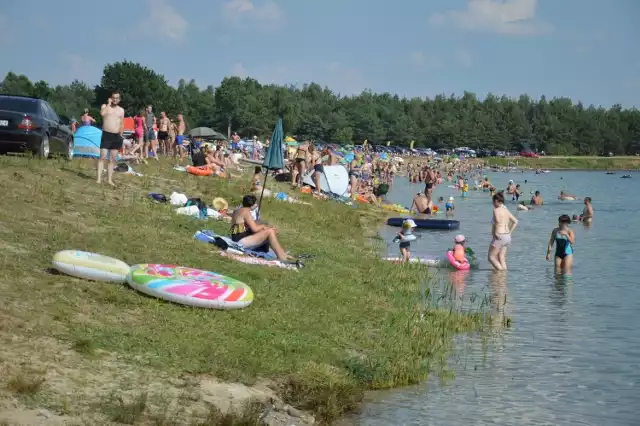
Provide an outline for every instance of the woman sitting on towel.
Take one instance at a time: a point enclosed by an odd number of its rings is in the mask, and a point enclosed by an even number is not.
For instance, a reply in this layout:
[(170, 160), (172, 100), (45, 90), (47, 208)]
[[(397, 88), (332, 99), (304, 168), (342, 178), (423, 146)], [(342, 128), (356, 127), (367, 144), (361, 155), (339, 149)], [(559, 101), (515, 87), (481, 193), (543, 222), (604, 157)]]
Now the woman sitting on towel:
[(245, 195), (242, 200), (242, 207), (235, 210), (232, 216), (231, 239), (239, 244), (248, 250), (261, 251), (267, 252), (271, 247), (280, 261), (291, 261), (295, 259), (285, 253), (277, 238), (277, 229), (274, 227), (256, 223), (251, 212), (257, 208), (257, 198), (253, 195)]

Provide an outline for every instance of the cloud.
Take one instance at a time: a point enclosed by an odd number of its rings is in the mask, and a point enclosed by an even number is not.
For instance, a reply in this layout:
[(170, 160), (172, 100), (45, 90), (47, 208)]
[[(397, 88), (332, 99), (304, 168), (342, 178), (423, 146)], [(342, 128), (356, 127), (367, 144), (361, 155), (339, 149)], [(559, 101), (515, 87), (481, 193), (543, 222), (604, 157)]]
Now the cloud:
[(419, 51), (415, 51), (410, 54), (410, 63), (416, 67), (423, 68), (423, 67), (430, 68), (439, 68), (443, 66), (444, 62), (441, 58), (434, 56), (428, 55), (423, 52)]
[(222, 5), (222, 14), (224, 19), (228, 22), (234, 24), (246, 24), (250, 23), (265, 26), (273, 26), (281, 23), (284, 18), (284, 13), (278, 4), (271, 0), (256, 1), (248, 0), (230, 0)]
[(165, 0), (148, 0), (150, 12), (148, 16), (144, 18), (138, 27), (142, 29), (144, 35), (150, 38), (155, 38), (160, 37), (172, 41), (179, 42), (185, 39), (188, 28), (188, 23), (184, 17)]
[(536, 19), (537, 0), (468, 0), (466, 10), (453, 10), (442, 13), (433, 14), (429, 19), (430, 25), (438, 27), (451, 26), (468, 31), (485, 32), (513, 36), (532, 36), (542, 34), (552, 30), (549, 25)]
[(473, 65), (473, 58), (472, 53), (465, 49), (460, 49), (455, 52), (455, 53), (454, 57), (456, 62), (460, 65), (465, 68), (471, 68)]
[(360, 93), (369, 86), (367, 80), (361, 71), (339, 62), (306, 63), (304, 64), (294, 61), (290, 63), (281, 63), (253, 68), (242, 67), (248, 77), (254, 78), (263, 84), (294, 85), (299, 87), (304, 84), (313, 82), (322, 86), (326, 86), (336, 93), (344, 95), (351, 95)]
[(244, 78), (248, 76), (247, 70), (246, 69), (242, 63), (236, 63), (232, 66), (231, 71), (231, 75), (234, 76), (241, 77), (239, 78)]

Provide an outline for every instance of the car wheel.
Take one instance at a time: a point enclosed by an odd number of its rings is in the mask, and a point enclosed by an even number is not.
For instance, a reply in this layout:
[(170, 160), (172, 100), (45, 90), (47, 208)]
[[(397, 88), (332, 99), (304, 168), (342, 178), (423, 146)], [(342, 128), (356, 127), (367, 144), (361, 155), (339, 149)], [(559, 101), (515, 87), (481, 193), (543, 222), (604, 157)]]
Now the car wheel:
[(49, 158), (50, 150), (49, 136), (45, 134), (43, 136), (37, 153), (38, 157), (45, 159)]
[(67, 151), (65, 157), (66, 160), (72, 160), (74, 156), (74, 140), (72, 139), (70, 139), (67, 144)]

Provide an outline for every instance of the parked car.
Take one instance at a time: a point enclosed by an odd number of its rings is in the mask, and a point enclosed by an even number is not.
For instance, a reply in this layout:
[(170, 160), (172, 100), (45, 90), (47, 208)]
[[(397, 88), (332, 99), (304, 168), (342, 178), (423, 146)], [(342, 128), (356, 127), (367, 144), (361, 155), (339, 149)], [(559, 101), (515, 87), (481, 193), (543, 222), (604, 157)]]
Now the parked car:
[(540, 158), (540, 156), (534, 152), (532, 151), (522, 151), (521, 153), (520, 151), (520, 156), (523, 157), (536, 158)]
[(42, 158), (47, 158), (52, 154), (61, 155), (68, 159), (73, 159), (74, 143), (72, 129), (67, 126), (50, 105), (42, 99), (22, 96), (0, 95), (0, 150), (7, 152), (21, 152), (28, 151)]

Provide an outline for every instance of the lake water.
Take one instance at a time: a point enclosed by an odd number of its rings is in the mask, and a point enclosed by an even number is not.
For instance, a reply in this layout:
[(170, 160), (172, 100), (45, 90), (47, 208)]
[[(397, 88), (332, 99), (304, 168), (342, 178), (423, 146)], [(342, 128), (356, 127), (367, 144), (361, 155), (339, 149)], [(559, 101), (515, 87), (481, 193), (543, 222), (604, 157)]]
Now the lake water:
[[(490, 172), (490, 179), (499, 188), (504, 188), (510, 178), (521, 184), (525, 192), (540, 190), (547, 204), (529, 212), (516, 212), (515, 205), (508, 201), (507, 206), (520, 220), (508, 255), (509, 270), (506, 276), (492, 273), (486, 257), (490, 236), (491, 204), (489, 194), (472, 190), (464, 200), (444, 183), (435, 190), (435, 197), (455, 195), (456, 199), (456, 219), (461, 222), (460, 231), (446, 232), (424, 231), (424, 237), (412, 244), (412, 254), (443, 255), (457, 233), (463, 233), (480, 258), (480, 269), (466, 274), (444, 271), (439, 274), (443, 281), (451, 281), (462, 294), (460, 303), (463, 309), (486, 300), (490, 301), (497, 315), (503, 313), (512, 319), (512, 326), (497, 330), (483, 347), (480, 339), (460, 338), (450, 366), (456, 373), (455, 379), (442, 386), (437, 379), (415, 387), (376, 393), (358, 418), (356, 423), (365, 425), (640, 425), (640, 264), (635, 251), (640, 235), (640, 174), (635, 173), (632, 179), (620, 179), (621, 174), (607, 175), (603, 172), (554, 171), (548, 174)], [(563, 202), (556, 199), (560, 190), (594, 199), (595, 219), (591, 229), (573, 223), (576, 235), (573, 278), (567, 281), (554, 277), (552, 262), (545, 262), (546, 244), (560, 214), (580, 214), (583, 202)], [(423, 185), (409, 185), (406, 179), (398, 178), (388, 200), (407, 205)], [(399, 229), (386, 227), (381, 235), (390, 241)], [(396, 244), (389, 247), (389, 254), (398, 255)]]

